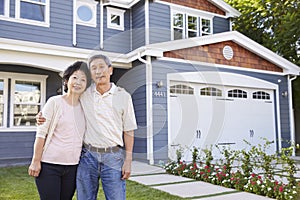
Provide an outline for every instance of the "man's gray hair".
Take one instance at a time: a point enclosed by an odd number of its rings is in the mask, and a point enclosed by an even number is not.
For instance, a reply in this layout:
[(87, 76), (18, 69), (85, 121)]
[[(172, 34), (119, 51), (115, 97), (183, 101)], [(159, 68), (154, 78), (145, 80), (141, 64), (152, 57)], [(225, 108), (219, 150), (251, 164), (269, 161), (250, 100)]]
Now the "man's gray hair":
[(90, 63), (94, 60), (97, 59), (101, 59), (109, 66), (107, 67), (111, 67), (112, 65), (112, 64), (109, 58), (106, 56), (102, 54), (96, 54), (92, 56), (88, 59), (88, 67), (90, 67)]

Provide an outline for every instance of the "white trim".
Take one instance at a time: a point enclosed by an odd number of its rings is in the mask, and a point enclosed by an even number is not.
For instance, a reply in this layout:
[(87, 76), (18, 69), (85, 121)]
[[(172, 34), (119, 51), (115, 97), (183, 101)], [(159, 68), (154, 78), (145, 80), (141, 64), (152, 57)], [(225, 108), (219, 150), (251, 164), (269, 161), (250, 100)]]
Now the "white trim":
[[(78, 0), (76, 1), (75, 2), (75, 13), (74, 13), (76, 17), (76, 23), (80, 25), (87, 26), (96, 27), (97, 25), (97, 2), (95, 1), (90, 1)], [(85, 6), (89, 8), (92, 13), (92, 17), (89, 21), (85, 21), (81, 20), (79, 16), (78, 15), (78, 10), (81, 6)]]
[(117, 7), (129, 9), (130, 8), (134, 5), (140, 1), (141, 0), (133, 0), (125, 2), (127, 1), (125, 0), (105, 0), (108, 1), (107, 4), (108, 5), (115, 6)]
[(0, 126), (0, 130), (6, 128), (7, 126), (7, 118), (8, 120), (7, 113), (8, 109), (7, 111), (8, 104), (7, 106), (8, 96), (8, 80), (7, 73), (1, 73), (0, 71), (0, 76), (1, 76), (4, 82), (3, 83), (3, 107), (4, 105), (3, 110), (3, 126)]
[(278, 133), (278, 152), (280, 152), (282, 148), (282, 139), (281, 128), (280, 109), (280, 101), (279, 103), (280, 98), (279, 89), (277, 89), (276, 91), (275, 89), (276, 101), (277, 117), (277, 125), (278, 131), (277, 129)]
[[(45, 3), (41, 2), (34, 1), (28, 0), (16, 0), (15, 5), (15, 18), (17, 19), (9, 19), (8, 21), (18, 22), (21, 23), (40, 26), (50, 27), (50, 0), (44, 0), (46, 1)], [(44, 22), (41, 22), (36, 20), (24, 19), (20, 17), (20, 9), (21, 1), (22, 1), (34, 4), (40, 5), (44, 5), (45, 7), (45, 17)]]
[(73, 31), (72, 29), (73, 37), (73, 46), (77, 46), (77, 25), (76, 21), (77, 17), (76, 18), (77, 14), (76, 16), (77, 9), (77, 5), (76, 4), (77, 0), (73, 0), (73, 23), (72, 21), (73, 27)]
[(179, 49), (183, 49), (198, 46), (202, 46), (204, 45), (218, 43), (226, 41), (232, 41), (236, 43), (242, 47), (267, 60), (272, 63), (282, 68), (285, 74), (300, 75), (300, 68), (296, 65), (292, 63), (263, 46), (259, 44), (247, 37), (236, 31), (229, 31), (231, 32), (226, 32), (215, 34), (200, 37), (188, 38), (189, 39), (176, 40), (148, 45), (147, 48), (150, 49), (155, 49), (162, 52), (171, 51)]
[(0, 19), (4, 18), (4, 19), (9, 17), (9, 10), (10, 12), (9, 7), (9, 2), (11, 1), (7, 0), (4, 0), (4, 8), (3, 12), (4, 10), (4, 15), (0, 15)]
[(150, 29), (149, 24), (149, 0), (145, 0), (145, 7), (144, 5), (145, 9), (145, 45), (149, 45), (150, 43), (150, 35), (149, 30), (150, 32), (149, 27)]
[[(107, 28), (119, 30), (124, 31), (125, 29), (124, 25), (124, 21), (125, 15), (124, 17), (125, 10), (118, 9), (111, 7), (106, 7), (107, 11)], [(120, 25), (119, 25), (112, 23), (110, 19), (111, 19), (111, 15), (115, 15), (119, 17), (120, 23)]]
[[(295, 145), (296, 142), (295, 137), (295, 124), (294, 117), (293, 100), (292, 85), (292, 81), (293, 81), (298, 77), (296, 76), (292, 78), (289, 75), (288, 77), (288, 90), (289, 106), (289, 112), (290, 128), (290, 132), (291, 144), (294, 145)], [(293, 148), (294, 150), (292, 154), (294, 157), (295, 155), (295, 148)]]
[(219, 68), (230, 69), (234, 70), (243, 71), (255, 72), (267, 74), (278, 75), (282, 76), (286, 74), (280, 72), (276, 72), (270, 71), (255, 69), (247, 68), (232, 66), (219, 64), (209, 63), (197, 61), (192, 61), (181, 59), (173, 58), (164, 57), (160, 58), (157, 58), (157, 60), (162, 60), (174, 62), (187, 63), (193, 65), (201, 65), (206, 67)]
[(192, 12), (201, 13), (204, 15), (217, 16), (223, 18), (234, 17), (238, 17), (241, 13), (229, 5), (224, 2), (224, 4), (218, 2), (221, 0), (208, 0), (212, 3), (218, 7), (225, 12), (225, 15), (223, 15), (206, 11), (201, 11), (197, 9), (192, 8), (179, 5), (159, 0), (154, 0), (154, 2), (155, 2), (167, 5), (171, 7), (171, 9), (176, 9), (181, 10), (184, 12), (185, 10), (189, 10), (189, 12)]

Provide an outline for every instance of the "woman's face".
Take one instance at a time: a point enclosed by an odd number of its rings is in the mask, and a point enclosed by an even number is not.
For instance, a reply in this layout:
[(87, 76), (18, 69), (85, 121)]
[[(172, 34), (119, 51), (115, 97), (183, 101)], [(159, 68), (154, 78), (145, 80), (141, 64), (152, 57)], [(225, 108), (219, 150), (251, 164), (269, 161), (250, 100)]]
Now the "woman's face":
[(87, 78), (84, 72), (80, 70), (77, 70), (71, 75), (67, 83), (68, 89), (68, 93), (75, 94), (81, 94), (85, 91), (87, 84)]

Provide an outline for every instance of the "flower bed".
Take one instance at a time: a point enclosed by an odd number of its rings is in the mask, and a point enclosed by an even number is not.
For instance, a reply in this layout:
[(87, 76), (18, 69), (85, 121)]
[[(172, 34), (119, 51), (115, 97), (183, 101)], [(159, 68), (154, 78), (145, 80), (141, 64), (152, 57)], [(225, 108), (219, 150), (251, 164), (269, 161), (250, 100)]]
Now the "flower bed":
[(260, 147), (252, 147), (250, 151), (236, 151), (225, 149), (219, 152), (223, 155), (223, 159), (215, 160), (213, 158), (212, 151), (207, 149), (203, 150), (204, 154), (204, 158), (198, 155), (200, 151), (196, 148), (193, 149), (193, 161), (189, 163), (182, 161), (181, 156), (181, 151), (177, 151), (177, 161), (172, 161), (165, 165), (164, 167), (167, 173), (203, 181), (222, 186), (252, 193), (282, 200), (297, 199), (297, 191), (299, 191), (300, 183), (298, 179), (295, 175), (297, 169), (295, 163), (291, 158), (292, 147), (288, 148), (283, 148), (279, 154), (267, 155), (265, 149)]

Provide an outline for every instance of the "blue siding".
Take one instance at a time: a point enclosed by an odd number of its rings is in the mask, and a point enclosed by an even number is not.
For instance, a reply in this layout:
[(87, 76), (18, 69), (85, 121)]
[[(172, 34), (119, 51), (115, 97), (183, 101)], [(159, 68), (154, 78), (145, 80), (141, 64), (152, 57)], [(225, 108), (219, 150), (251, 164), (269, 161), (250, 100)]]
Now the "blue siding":
[(132, 96), (138, 128), (135, 132), (134, 153), (134, 159), (136, 160), (147, 161), (147, 123), (146, 116), (147, 118), (146, 107), (146, 76), (145, 65), (138, 62), (133, 62), (133, 68), (129, 70), (120, 77), (116, 84), (126, 89)]
[[(154, 83), (153, 86), (153, 92), (157, 91), (161, 91), (167, 93), (167, 74), (170, 73), (190, 72), (207, 71), (215, 71), (235, 73), (245, 75), (256, 78), (271, 82), (279, 85), (279, 94), (287, 90), (287, 77), (278, 75), (266, 74), (255, 72), (251, 72), (235, 70), (231, 69), (215, 68), (185, 63), (179, 63), (168, 61), (159, 61), (157, 60), (152, 63), (153, 71), (153, 83), (157, 82), (162, 80), (165, 86), (161, 88), (156, 88), (156, 85)], [(155, 163), (157, 163), (161, 160), (166, 161), (167, 159), (168, 131), (167, 102), (167, 98), (157, 97), (153, 97), (153, 114), (154, 124), (153, 124), (155, 132), (154, 141), (154, 153)], [(283, 148), (288, 144), (284, 141), (290, 141), (290, 130), (289, 123), (290, 125), (289, 115), (288, 98), (280, 95), (279, 99), (280, 105), (280, 116), (282, 144)], [(278, 83), (278, 79), (282, 80)]]
[(171, 19), (170, 8), (169, 6), (164, 4), (156, 3), (151, 2), (149, 6), (149, 32), (150, 36), (149, 40), (150, 44), (155, 43), (170, 41), (171, 39), (171, 31), (170, 33), (171, 28), (171, 24), (170, 19)]
[(87, 26), (77, 25), (77, 30), (76, 28), (77, 34), (77, 47), (79, 48), (92, 49), (99, 50), (100, 48), (100, 30), (99, 25), (101, 13), (100, 12), (100, 8), (101, 7), (97, 6), (97, 26), (95, 27), (91, 27)]
[[(50, 27), (45, 27), (30, 25), (26, 24), (0, 20), (0, 37), (21, 40), (59, 45), (68, 46), (72, 46), (72, 22), (73, 16), (72, 18), (73, 13), (72, 8), (72, 1), (64, 1), (52, 0), (50, 6)], [(11, 1), (11, 9), (12, 13), (10, 15), (14, 18), (14, 9), (13, 11), (15, 1)]]
[(144, 2), (143, 0), (139, 2), (132, 8), (132, 50), (133, 50), (145, 45), (145, 11)]
[(112, 29), (107, 28), (107, 11), (108, 10), (104, 9), (103, 21), (104, 25), (103, 29), (105, 30), (103, 32), (104, 36), (104, 49), (102, 50), (107, 51), (121, 53), (128, 53), (131, 49), (131, 40), (130, 21), (130, 10), (126, 10), (124, 14), (124, 22), (125, 30), (123, 31)]
[(213, 19), (213, 30), (214, 34), (224, 32), (230, 31), (230, 24), (229, 19), (226, 19), (218, 17), (215, 16)]

